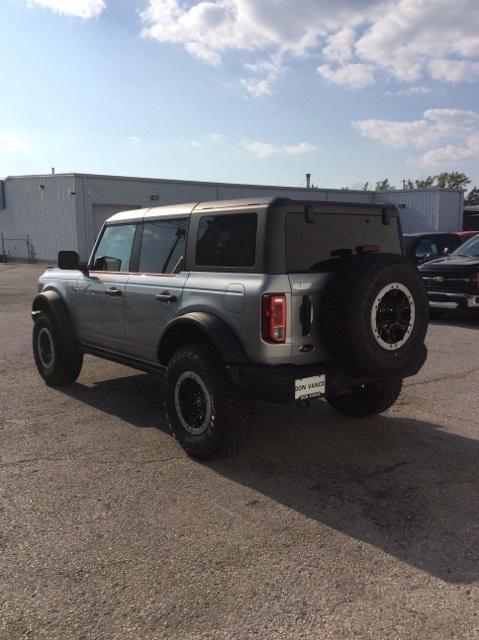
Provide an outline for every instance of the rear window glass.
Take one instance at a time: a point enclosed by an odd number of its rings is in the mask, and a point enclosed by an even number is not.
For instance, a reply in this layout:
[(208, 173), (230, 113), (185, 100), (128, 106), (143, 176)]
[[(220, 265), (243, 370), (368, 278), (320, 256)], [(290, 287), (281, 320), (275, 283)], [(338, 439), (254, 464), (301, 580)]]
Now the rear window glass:
[(309, 271), (319, 263), (332, 257), (333, 252), (346, 249), (355, 252), (357, 247), (367, 245), (377, 245), (382, 252), (402, 253), (398, 223), (396, 217), (390, 216), (390, 225), (383, 225), (382, 216), (357, 213), (323, 213), (316, 215), (313, 223), (307, 223), (303, 212), (286, 214), (286, 271), (292, 273)]
[(196, 251), (196, 265), (201, 266), (224, 267), (250, 267), (255, 265), (255, 259), (257, 216), (255, 212), (245, 214), (234, 214), (201, 216), (199, 224)]

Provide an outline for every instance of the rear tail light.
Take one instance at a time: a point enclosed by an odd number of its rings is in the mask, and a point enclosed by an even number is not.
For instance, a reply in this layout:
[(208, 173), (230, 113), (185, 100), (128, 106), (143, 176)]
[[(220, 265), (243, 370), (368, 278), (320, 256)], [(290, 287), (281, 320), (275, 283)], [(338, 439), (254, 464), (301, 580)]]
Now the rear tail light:
[(285, 343), (286, 339), (286, 296), (283, 294), (264, 294), (262, 300), (262, 336), (265, 341), (278, 344)]

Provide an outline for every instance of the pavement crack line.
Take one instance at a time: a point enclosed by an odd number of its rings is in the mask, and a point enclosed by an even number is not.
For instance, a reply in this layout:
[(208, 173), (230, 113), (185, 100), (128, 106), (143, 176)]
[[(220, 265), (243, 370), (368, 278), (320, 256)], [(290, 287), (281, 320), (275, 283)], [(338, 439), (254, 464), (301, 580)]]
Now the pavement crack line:
[(72, 457), (68, 458), (37, 458), (25, 459), (0, 463), (0, 468), (5, 467), (9, 467), (20, 466), (26, 464), (32, 464), (40, 462), (77, 462), (97, 464), (107, 464), (116, 465), (128, 463), (135, 465), (144, 465), (154, 463), (165, 463), (174, 460), (182, 460), (182, 456), (170, 456), (165, 458), (154, 458), (142, 460), (135, 460), (126, 458), (115, 460), (102, 460), (87, 458), (76, 458)]
[(383, 475), (394, 472), (398, 468), (399, 468), (408, 464), (408, 461), (401, 461), (394, 464), (377, 470), (370, 473), (365, 476), (366, 479), (371, 479)]
[(447, 380), (459, 379), (467, 377), (467, 376), (475, 373), (479, 373), (479, 368), (474, 369), (470, 370), (464, 372), (442, 376), (428, 380), (414, 382), (410, 382), (404, 385), (406, 388), (408, 387), (424, 385)]

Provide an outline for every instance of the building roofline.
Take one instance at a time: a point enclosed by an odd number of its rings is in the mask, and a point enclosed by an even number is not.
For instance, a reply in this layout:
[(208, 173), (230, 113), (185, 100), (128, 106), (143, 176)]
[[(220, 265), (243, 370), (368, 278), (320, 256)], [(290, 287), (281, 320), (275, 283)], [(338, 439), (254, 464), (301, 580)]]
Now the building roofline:
[(307, 193), (316, 192), (326, 192), (330, 191), (344, 193), (358, 194), (371, 193), (390, 194), (417, 192), (452, 192), (456, 193), (464, 190), (448, 189), (443, 189), (436, 187), (414, 190), (406, 190), (400, 189), (388, 191), (383, 191), (331, 188), (312, 188), (284, 185), (237, 183), (214, 181), (202, 181), (178, 179), (137, 177), (133, 176), (120, 176), (105, 174), (96, 174), (71, 172), (67, 173), (29, 174), (8, 176), (3, 180), (18, 179), (43, 179), (63, 177), (99, 179), (108, 180), (125, 180), (143, 182), (154, 182), (160, 184), (165, 184), (172, 183), (186, 185), (208, 186), (221, 187), (242, 187), (262, 189), (291, 190), (303, 191)]

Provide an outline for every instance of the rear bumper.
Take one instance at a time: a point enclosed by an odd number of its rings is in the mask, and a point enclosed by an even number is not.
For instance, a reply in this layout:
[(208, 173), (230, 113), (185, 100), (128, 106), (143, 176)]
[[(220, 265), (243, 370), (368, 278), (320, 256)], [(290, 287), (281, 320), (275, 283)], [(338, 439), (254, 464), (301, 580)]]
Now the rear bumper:
[[(313, 365), (303, 366), (287, 365), (271, 366), (250, 364), (240, 365), (228, 365), (227, 369), (230, 380), (235, 384), (241, 387), (250, 396), (270, 402), (281, 404), (286, 404), (296, 401), (295, 394), (298, 381), (319, 376), (325, 376), (325, 385), (324, 392), (316, 396), (337, 395), (350, 389), (355, 386), (382, 381), (382, 378), (374, 377), (352, 377), (332, 367), (330, 363), (320, 363)], [(427, 356), (427, 351), (425, 346), (418, 354), (415, 362), (398, 377), (403, 378), (415, 375), (422, 368)]]
[(429, 305), (431, 308), (448, 310), (462, 310), (475, 309), (479, 310), (479, 294), (468, 294), (460, 293), (428, 291)]

